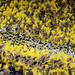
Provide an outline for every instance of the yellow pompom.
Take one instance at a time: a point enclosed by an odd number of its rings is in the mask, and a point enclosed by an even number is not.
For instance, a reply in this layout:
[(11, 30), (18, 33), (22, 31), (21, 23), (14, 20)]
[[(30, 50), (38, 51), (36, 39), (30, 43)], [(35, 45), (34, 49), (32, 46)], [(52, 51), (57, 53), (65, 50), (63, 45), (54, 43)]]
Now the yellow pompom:
[(4, 68), (6, 70), (8, 70), (8, 65), (4, 65), (3, 69)]

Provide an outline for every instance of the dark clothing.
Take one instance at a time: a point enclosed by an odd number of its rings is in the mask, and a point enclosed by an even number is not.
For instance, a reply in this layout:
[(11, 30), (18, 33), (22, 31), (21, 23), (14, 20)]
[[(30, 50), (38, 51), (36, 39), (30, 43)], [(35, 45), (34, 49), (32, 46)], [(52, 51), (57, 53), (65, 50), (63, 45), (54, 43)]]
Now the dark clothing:
[(27, 75), (33, 75), (33, 73), (34, 72), (30, 71), (25, 74)]

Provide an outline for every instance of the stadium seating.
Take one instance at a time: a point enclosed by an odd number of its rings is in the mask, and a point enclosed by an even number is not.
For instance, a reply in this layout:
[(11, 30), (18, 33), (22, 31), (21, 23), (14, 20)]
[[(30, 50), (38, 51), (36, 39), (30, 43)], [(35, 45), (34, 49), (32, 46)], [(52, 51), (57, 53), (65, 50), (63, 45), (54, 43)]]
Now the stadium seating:
[(49, 43), (53, 45), (53, 48), (55, 48), (59, 49), (59, 47), (64, 47), (64, 44), (67, 49), (67, 53), (69, 48), (69, 46), (73, 48), (70, 50), (72, 50), (75, 51), (75, 4), (74, 0), (0, 0), (0, 75), (2, 74), (7, 75), (75, 75), (75, 58), (70, 56), (69, 56), (63, 52), (54, 53), (50, 53), (49, 49), (43, 47), (42, 51), (40, 48), (40, 50), (35, 46), (36, 48), (33, 47), (33, 48), (28, 45), (30, 44), (24, 41), (25, 40), (24, 38), (28, 37), (28, 39), (36, 39), (45, 43)]

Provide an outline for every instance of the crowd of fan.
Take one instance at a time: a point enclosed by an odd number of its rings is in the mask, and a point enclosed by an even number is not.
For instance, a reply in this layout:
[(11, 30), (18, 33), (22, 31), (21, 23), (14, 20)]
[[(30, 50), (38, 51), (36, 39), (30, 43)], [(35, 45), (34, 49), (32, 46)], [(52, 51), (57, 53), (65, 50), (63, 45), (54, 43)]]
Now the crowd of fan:
[(53, 53), (51, 57), (49, 50), (42, 50), (40, 51), (37, 49), (32, 48), (32, 49), (28, 47), (25, 45), (14, 45), (9, 41), (8, 41), (0, 46), (0, 74), (4, 73), (2, 74), (5, 75), (75, 75), (75, 58), (69, 56), (65, 54), (63, 53), (65, 52), (63, 52), (56, 54)]
[[(66, 44), (70, 44), (70, 47), (71, 45), (74, 51), (75, 49), (75, 4), (74, 0), (0, 0), (0, 75), (2, 74), (3, 75), (75, 75), (75, 58), (71, 57), (67, 55), (63, 52), (59, 52), (56, 54), (54, 53), (50, 54), (50, 52), (48, 49), (38, 50), (37, 48), (33, 48), (27, 47), (26, 43), (22, 44), (23, 43), (17, 44), (14, 43), (19, 40), (21, 41), (20, 36), (21, 35), (24, 33), (25, 34), (24, 36), (37, 39), (46, 43), (53, 43), (55, 47), (56, 48), (60, 46), (63, 46), (66, 42)], [(12, 43), (12, 38), (16, 40)], [(11, 34), (11, 39), (10, 40), (9, 34)], [(13, 33), (15, 36), (12, 35)], [(7, 37), (8, 39), (5, 38)]]
[[(26, 33), (27, 36), (36, 38), (44, 41), (45, 42), (52, 42), (57, 45), (62, 45), (66, 42), (67, 43), (72, 42), (70, 43), (75, 44), (75, 33), (74, 35), (75, 31), (75, 12), (74, 14), (75, 8), (75, 4), (74, 0), (68, 0), (70, 1), (66, 0), (7, 0), (7, 2), (3, 4), (3, 1), (0, 5), (0, 29), (6, 28), (8, 30), (7, 33), (10, 29), (11, 31), (12, 32), (16, 34), (25, 33)], [(4, 1), (6, 0), (2, 0)]]

